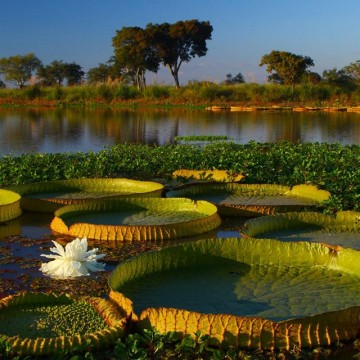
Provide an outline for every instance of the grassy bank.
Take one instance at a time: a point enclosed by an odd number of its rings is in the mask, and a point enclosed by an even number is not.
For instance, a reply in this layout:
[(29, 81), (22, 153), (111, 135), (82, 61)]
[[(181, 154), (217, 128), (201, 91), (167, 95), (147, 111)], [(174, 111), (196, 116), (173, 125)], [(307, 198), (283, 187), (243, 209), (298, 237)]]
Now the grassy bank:
[(360, 210), (360, 145), (344, 146), (337, 144), (314, 143), (296, 144), (288, 142), (262, 144), (253, 142), (243, 145), (227, 142), (215, 142), (202, 147), (191, 145), (172, 145), (158, 146), (122, 144), (99, 152), (44, 154), (40, 153), (17, 156), (8, 155), (0, 158), (0, 186), (41, 181), (88, 177), (92, 178), (111, 177), (127, 177), (137, 179), (162, 179), (169, 180), (173, 171), (180, 169), (224, 169), (245, 175), (244, 183), (256, 183), (281, 184), (290, 186), (307, 183), (329, 191), (333, 195), (327, 205), (327, 212), (333, 213), (339, 210)]
[(324, 107), (329, 106), (337, 107), (346, 106), (357, 106), (360, 102), (360, 88), (350, 90), (326, 84), (309, 84), (297, 85), (293, 90), (291, 86), (284, 85), (247, 83), (235, 85), (221, 85), (209, 82), (194, 82), (179, 89), (169, 85), (152, 85), (141, 91), (132, 86), (122, 85), (105, 85), (91, 86), (87, 85), (67, 87), (51, 87), (29, 86), (23, 89), (0, 89), (0, 105), (41, 105), (54, 106), (87, 105), (142, 105), (147, 104), (198, 105), (227, 104), (253, 106), (280, 105), (287, 106), (291, 105)]

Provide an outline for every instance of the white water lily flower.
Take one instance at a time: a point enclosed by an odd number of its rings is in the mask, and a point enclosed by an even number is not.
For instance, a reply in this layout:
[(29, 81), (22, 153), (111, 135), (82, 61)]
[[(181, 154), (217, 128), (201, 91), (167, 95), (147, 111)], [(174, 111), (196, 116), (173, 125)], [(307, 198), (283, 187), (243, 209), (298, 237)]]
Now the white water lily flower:
[(40, 255), (55, 260), (42, 264), (40, 270), (44, 273), (53, 277), (61, 278), (76, 277), (85, 275), (89, 275), (89, 271), (103, 271), (106, 263), (97, 262), (97, 260), (103, 258), (106, 254), (95, 254), (98, 250), (97, 248), (87, 251), (88, 244), (87, 243), (87, 238), (81, 238), (83, 239), (76, 238), (70, 243), (66, 244), (65, 248), (54, 240), (53, 242), (55, 246), (49, 250), (59, 255), (48, 255), (42, 254)]

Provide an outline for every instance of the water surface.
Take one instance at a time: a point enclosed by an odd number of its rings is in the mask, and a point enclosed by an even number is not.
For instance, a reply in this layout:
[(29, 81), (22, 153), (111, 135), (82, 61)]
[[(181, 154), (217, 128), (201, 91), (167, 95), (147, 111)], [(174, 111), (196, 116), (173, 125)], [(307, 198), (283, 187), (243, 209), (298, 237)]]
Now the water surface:
[(200, 135), (223, 135), (227, 136), (237, 143), (245, 144), (252, 140), (259, 142), (276, 142), (284, 140), (295, 142), (321, 142), (347, 144), (360, 144), (360, 114), (356, 113), (338, 112), (334, 113), (318, 112), (268, 111), (244, 112), (214, 112), (203, 110), (179, 109), (137, 109), (131, 110), (113, 109), (15, 109), (0, 108), (0, 154), (7, 154), (12, 153), (16, 155), (31, 152), (45, 152), (52, 153), (57, 152), (98, 151), (110, 146), (123, 143), (157, 144), (161, 145), (173, 143), (176, 136)]

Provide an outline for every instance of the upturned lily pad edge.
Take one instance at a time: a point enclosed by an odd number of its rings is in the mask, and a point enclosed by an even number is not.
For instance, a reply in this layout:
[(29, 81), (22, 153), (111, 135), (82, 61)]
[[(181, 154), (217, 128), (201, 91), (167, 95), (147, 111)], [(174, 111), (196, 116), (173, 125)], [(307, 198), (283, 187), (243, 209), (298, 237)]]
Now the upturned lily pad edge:
[[(56, 192), (65, 191), (70, 192), (74, 191), (86, 193), (89, 189), (100, 191), (103, 193), (109, 192), (109, 195), (103, 194), (101, 198), (142, 197), (161, 197), (164, 190), (164, 186), (160, 182), (137, 180), (126, 178), (82, 178), (76, 179), (57, 180), (38, 182), (7, 186), (6, 189), (18, 193), (21, 197), (20, 203), (23, 210), (37, 212), (42, 212), (51, 213), (63, 206), (78, 203), (83, 203), (93, 199), (91, 196), (81, 199), (75, 198), (70, 199), (59, 197), (50, 197), (46, 195), (40, 198), (32, 197), (33, 195), (51, 192)], [(123, 193), (122, 187), (134, 190)]]
[(324, 229), (328, 228), (329, 230), (334, 229), (351, 231), (356, 232), (360, 232), (360, 212), (346, 210), (348, 211), (340, 211), (332, 215), (311, 211), (307, 212), (291, 212), (266, 216), (258, 218), (251, 219), (245, 222), (241, 235), (245, 237), (259, 237), (265, 232), (289, 229), (298, 227), (317, 226), (323, 227)]
[[(60, 234), (78, 237), (86, 237), (90, 239), (113, 241), (149, 241), (168, 240), (174, 238), (181, 238), (194, 236), (214, 230), (221, 224), (221, 219), (217, 212), (216, 206), (206, 201), (195, 201), (185, 198), (124, 198), (120, 199), (92, 200), (82, 204), (75, 204), (62, 207), (56, 211), (50, 225), (51, 229), (55, 232)], [(75, 223), (69, 226), (66, 223), (66, 218), (72, 214), (80, 213), (83, 211), (100, 211), (122, 209), (125, 205), (131, 205), (147, 207), (163, 207), (174, 211), (178, 208), (190, 210), (198, 212), (203, 215), (197, 219), (180, 221), (173, 223), (158, 225), (109, 225), (105, 224), (101, 225), (83, 222)]]
[(18, 217), (22, 214), (22, 210), (20, 205), (21, 197), (18, 193), (9, 190), (1, 189), (0, 190), (0, 197), (5, 199), (0, 202), (0, 224), (7, 221), (14, 219)]
[(179, 185), (166, 192), (166, 197), (182, 197), (197, 198), (195, 197), (202, 194), (201, 198), (206, 200), (206, 191), (210, 194), (218, 192), (225, 192), (231, 194), (243, 193), (249, 196), (259, 194), (274, 196), (274, 195), (303, 200), (304, 204), (280, 204), (268, 204), (268, 205), (252, 203), (241, 203), (221, 201), (222, 202), (213, 202), (217, 207), (220, 215), (228, 217), (256, 217), (281, 213), (307, 210), (321, 207), (331, 196), (330, 192), (320, 189), (316, 185), (304, 184), (290, 186), (278, 184), (250, 184), (238, 182), (222, 182), (211, 181), (207, 182), (191, 182)]

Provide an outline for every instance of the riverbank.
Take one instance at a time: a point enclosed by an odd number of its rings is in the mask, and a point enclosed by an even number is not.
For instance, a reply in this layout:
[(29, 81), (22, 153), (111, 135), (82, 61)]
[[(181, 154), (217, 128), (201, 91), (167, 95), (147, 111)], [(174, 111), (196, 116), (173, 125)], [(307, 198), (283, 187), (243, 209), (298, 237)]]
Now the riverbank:
[(282, 106), (278, 105), (266, 106), (246, 106), (218, 105), (209, 106), (205, 107), (205, 110), (212, 111), (230, 111), (234, 112), (239, 111), (285, 111), (306, 112), (307, 111), (311, 112), (315, 111), (334, 112), (360, 112), (360, 106), (342, 107), (330, 107), (326, 106), (322, 107), (304, 106)]
[(112, 107), (138, 107), (147, 106), (210, 108), (231, 109), (242, 111), (265, 110), (279, 110), (314, 111), (318, 109), (326, 111), (359, 111), (360, 105), (360, 87), (351, 90), (325, 84), (309, 84), (297, 85), (293, 88), (287, 85), (246, 83), (234, 85), (226, 85), (207, 82), (195, 82), (177, 89), (173, 86), (165, 85), (152, 85), (140, 90), (133, 86), (123, 85), (86, 85), (66, 87), (41, 87), (37, 85), (29, 86), (22, 89), (0, 89), (0, 106), (70, 107), (74, 106), (89, 107), (103, 106)]
[(21, 107), (28, 108), (76, 108), (81, 107), (94, 108), (99, 107), (114, 108), (133, 108), (156, 107), (173, 109), (174, 108), (190, 108), (199, 110), (214, 111), (248, 112), (261, 111), (283, 111), (306, 112), (345, 112), (360, 113), (360, 106), (307, 106), (299, 104), (287, 105), (280, 105), (276, 104), (270, 105), (262, 104), (264, 105), (243, 105), (223, 104), (225, 103), (219, 105), (216, 101), (212, 104), (207, 103), (201, 104), (183, 103), (179, 104), (173, 103), (171, 104), (165, 101), (121, 101), (108, 103), (100, 101), (98, 102), (75, 102), (71, 103), (52, 100), (50, 101), (36, 99), (32, 100), (23, 100), (7, 98), (3, 99), (0, 99), (0, 107), (7, 108), (17, 108)]

